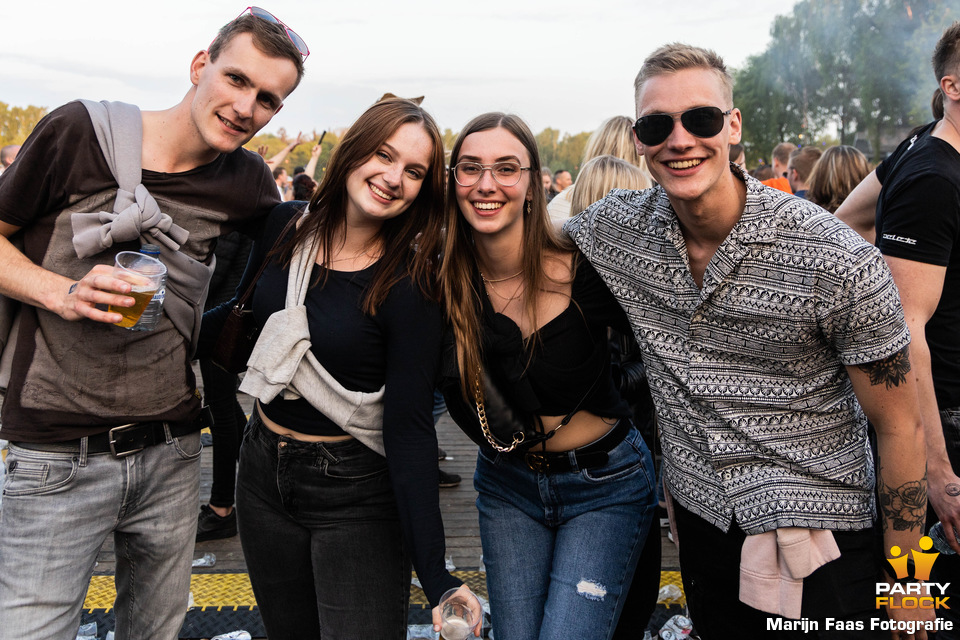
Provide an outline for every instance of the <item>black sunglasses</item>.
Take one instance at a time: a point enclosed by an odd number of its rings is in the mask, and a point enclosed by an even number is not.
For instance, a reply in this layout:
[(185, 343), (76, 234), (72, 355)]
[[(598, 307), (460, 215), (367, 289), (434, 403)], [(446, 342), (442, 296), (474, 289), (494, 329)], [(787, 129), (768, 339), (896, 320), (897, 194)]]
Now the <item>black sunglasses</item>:
[(643, 116), (636, 121), (633, 128), (640, 142), (645, 145), (654, 146), (663, 143), (673, 131), (675, 121), (679, 119), (684, 128), (693, 135), (702, 138), (709, 138), (715, 136), (723, 129), (725, 116), (732, 114), (732, 109), (724, 111), (716, 107), (708, 106), (694, 108), (687, 111)]

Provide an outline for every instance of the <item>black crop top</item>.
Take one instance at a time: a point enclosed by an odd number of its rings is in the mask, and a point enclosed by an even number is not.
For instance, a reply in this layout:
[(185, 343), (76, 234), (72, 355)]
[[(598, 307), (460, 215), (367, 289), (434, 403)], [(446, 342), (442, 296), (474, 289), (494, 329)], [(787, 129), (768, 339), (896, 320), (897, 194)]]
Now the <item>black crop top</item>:
[[(519, 327), (509, 317), (495, 312), (486, 296), (482, 294), (482, 332), (484, 368), (495, 386), (514, 410), (526, 415), (564, 416), (574, 410), (585, 410), (605, 418), (626, 418), (632, 415), (628, 404), (621, 396), (613, 380), (607, 328), (611, 327), (623, 333), (632, 333), (625, 313), (589, 262), (578, 254), (570, 302), (565, 310), (540, 328), (537, 341), (524, 341)], [(472, 438), (483, 445), (477, 421), (475, 408), (464, 402), (456, 369), (448, 363), (443, 372), (443, 389), (451, 415)], [(482, 292), (482, 282), (476, 285)]]

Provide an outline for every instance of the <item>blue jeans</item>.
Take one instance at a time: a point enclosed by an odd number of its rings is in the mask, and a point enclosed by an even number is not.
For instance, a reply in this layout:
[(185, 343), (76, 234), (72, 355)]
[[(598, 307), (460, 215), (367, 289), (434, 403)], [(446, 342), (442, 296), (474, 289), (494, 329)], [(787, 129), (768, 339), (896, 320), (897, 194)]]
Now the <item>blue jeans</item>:
[(410, 583), (410, 563), (403, 549), (398, 513), (385, 459), (355, 440), (321, 443), (300, 442), (268, 431), (255, 408), (241, 446), (236, 505), (241, 542), (250, 578), (267, 634), (271, 640), (319, 638), (326, 640), (354, 640), (358, 638), (405, 639)]
[(115, 542), (117, 598), (115, 604), (117, 640), (176, 640), (187, 609), (199, 492), (200, 460), (200, 432), (174, 438), (167, 432), (167, 442), (152, 446), (119, 460), (108, 453), (86, 454), (85, 443), (77, 453), (42, 451), (10, 445), (6, 462), (8, 473), (3, 488), (3, 503), (0, 512), (0, 629), (3, 637), (20, 640), (74, 640), (79, 625), (81, 610), (99, 550), (111, 532)]
[(632, 427), (625, 439), (610, 451), (607, 464), (599, 468), (551, 474), (534, 473), (519, 457), (480, 449), (474, 481), (478, 496), (479, 521), (493, 627), (497, 640), (607, 639), (611, 637), (656, 507), (652, 457), (638, 431)]

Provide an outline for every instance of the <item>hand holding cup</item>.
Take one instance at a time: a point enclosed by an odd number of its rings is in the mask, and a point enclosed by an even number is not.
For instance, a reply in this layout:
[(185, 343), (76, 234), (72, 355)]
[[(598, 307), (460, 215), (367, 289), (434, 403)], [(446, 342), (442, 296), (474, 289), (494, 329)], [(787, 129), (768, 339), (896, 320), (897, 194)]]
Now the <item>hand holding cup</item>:
[[(438, 606), (440, 621), (440, 636), (446, 640), (465, 640), (472, 635), (479, 637), (483, 618), (483, 610), (479, 599), (465, 584), (458, 588), (449, 590), (443, 595)], [(434, 620), (436, 628), (436, 614)]]
[(129, 307), (110, 305), (108, 311), (121, 314), (123, 318), (115, 325), (129, 329), (135, 325), (158, 289), (162, 287), (165, 281), (167, 271), (162, 262), (150, 256), (137, 252), (125, 251), (117, 254), (115, 259), (114, 276), (129, 283), (132, 288), (128, 295), (136, 300), (134, 305)]

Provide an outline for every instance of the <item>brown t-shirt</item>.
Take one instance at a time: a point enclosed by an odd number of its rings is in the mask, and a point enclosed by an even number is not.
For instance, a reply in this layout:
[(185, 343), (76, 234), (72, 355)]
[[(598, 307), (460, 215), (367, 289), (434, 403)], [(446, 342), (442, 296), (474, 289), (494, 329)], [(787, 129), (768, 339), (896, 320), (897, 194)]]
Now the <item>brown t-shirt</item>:
[[(182, 421), (195, 417), (200, 405), (188, 356), (189, 346), (165, 315), (156, 331), (138, 332), (87, 320), (68, 322), (53, 313), (24, 304), (10, 382), (4, 399), (0, 435), (9, 440), (40, 442), (68, 440), (97, 433), (117, 425), (148, 420)], [(97, 264), (112, 264), (117, 251), (139, 250), (139, 241), (118, 244), (88, 259), (78, 259), (72, 244), (71, 213), (112, 210), (118, 186), (104, 159), (86, 109), (74, 101), (45, 116), (24, 144), (16, 162), (0, 177), (0, 220), (20, 228), (26, 256), (46, 269), (77, 280)], [(191, 234), (180, 250), (194, 259), (208, 262), (217, 237), (236, 229), (252, 234), (279, 199), (270, 171), (260, 157), (242, 148), (189, 171), (171, 174), (143, 170), (142, 181), (164, 212)]]

